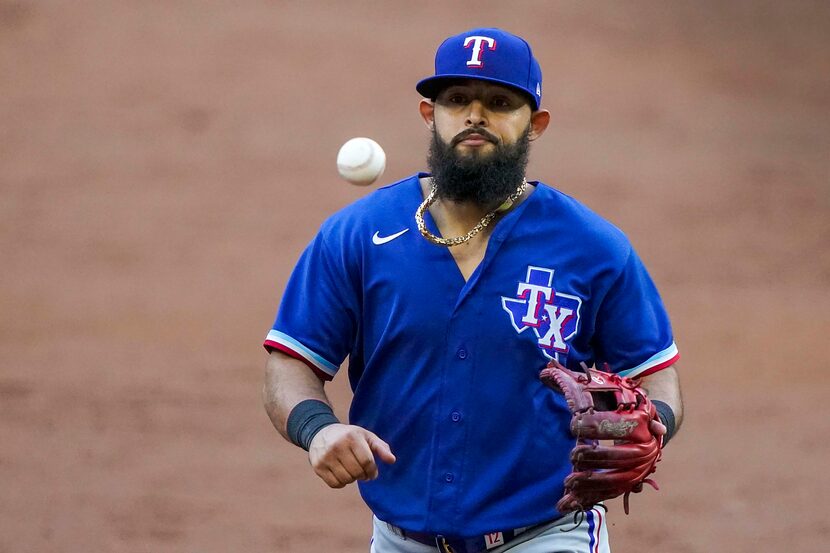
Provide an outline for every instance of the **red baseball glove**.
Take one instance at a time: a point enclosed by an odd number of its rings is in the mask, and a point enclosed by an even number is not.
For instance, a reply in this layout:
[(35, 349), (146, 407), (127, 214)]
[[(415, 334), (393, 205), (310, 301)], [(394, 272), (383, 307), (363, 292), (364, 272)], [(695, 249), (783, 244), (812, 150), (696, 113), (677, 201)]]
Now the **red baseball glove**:
[(589, 509), (598, 502), (624, 495), (624, 511), (629, 513), (628, 498), (631, 492), (640, 492), (645, 482), (658, 489), (657, 484), (647, 477), (655, 471), (656, 463), (661, 459), (662, 437), (653, 421), (659, 421), (655, 408), (642, 389), (633, 380), (610, 373), (586, 368), (586, 374), (569, 370), (554, 360), (540, 374), (541, 380), (549, 387), (564, 394), (572, 415), (570, 429), (577, 442), (571, 453), (573, 472), (565, 478), (565, 493), (556, 505), (558, 511), (565, 512)]

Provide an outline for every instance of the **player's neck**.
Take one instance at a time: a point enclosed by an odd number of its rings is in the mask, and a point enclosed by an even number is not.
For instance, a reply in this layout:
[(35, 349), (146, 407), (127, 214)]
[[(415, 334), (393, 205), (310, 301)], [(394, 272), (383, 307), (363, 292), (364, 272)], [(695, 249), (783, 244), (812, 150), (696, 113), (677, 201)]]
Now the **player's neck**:
[[(443, 232), (449, 231), (454, 235), (463, 235), (482, 220), (487, 214), (498, 208), (498, 204), (490, 206), (485, 206), (473, 201), (456, 201), (438, 198), (429, 209), (431, 215)], [(425, 199), (430, 193), (432, 182), (430, 178), (421, 178), (420, 183)], [(521, 197), (512, 205), (511, 209), (518, 205), (529, 195), (530, 190), (525, 190)], [(510, 208), (503, 213), (498, 213), (495, 220), (499, 220)]]
[(456, 223), (463, 228), (469, 229), (477, 224), (493, 208), (486, 208), (474, 202), (468, 201), (456, 201), (439, 198), (433, 206), (433, 210), (442, 214), (444, 219), (450, 224)]
[[(429, 212), (442, 234), (448, 236), (464, 235), (481, 220), (489, 211), (482, 206), (472, 201), (457, 202), (439, 198), (429, 207)], [(425, 199), (430, 193), (432, 185), (431, 178), (421, 179), (422, 194)]]

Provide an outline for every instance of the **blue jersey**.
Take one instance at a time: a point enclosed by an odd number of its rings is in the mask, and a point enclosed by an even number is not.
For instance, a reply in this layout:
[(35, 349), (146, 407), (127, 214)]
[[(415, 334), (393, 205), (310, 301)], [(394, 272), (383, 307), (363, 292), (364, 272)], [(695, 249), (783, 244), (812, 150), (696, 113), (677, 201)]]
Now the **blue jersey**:
[[(533, 183), (533, 193), (495, 225), (481, 264), (466, 282), (447, 248), (429, 243), (417, 230), (413, 214), (423, 200), (418, 174), (376, 191), (329, 218), (302, 255), (288, 283), (274, 326), (264, 344), (303, 361), (323, 379), (332, 379), (346, 356), (353, 395), (349, 422), (367, 428), (389, 443), (398, 460), (394, 465), (379, 464), (379, 479), (358, 483), (362, 497), (377, 517), (407, 530), (465, 536), (530, 525), (557, 517), (555, 505), (563, 492), (563, 480), (572, 468), (568, 456), (575, 442), (569, 431), (570, 414), (563, 397), (543, 385), (537, 376), (551, 357), (578, 371), (582, 362), (630, 376), (643, 376), (672, 364), (678, 356), (667, 316), (655, 286), (623, 233), (574, 199), (541, 183)], [(440, 233), (427, 213), (426, 224), (435, 235)]]

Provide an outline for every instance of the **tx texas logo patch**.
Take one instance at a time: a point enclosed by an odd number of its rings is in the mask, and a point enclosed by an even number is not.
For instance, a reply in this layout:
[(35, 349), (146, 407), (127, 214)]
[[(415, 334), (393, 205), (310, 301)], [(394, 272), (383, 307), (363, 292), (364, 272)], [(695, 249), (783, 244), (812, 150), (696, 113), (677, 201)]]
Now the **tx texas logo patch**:
[(579, 326), (581, 301), (579, 297), (554, 291), (553, 286), (554, 269), (528, 266), (525, 282), (519, 281), (515, 297), (502, 297), (502, 306), (510, 317), (510, 322), (518, 334), (530, 328), (536, 336), (539, 347), (548, 358), (557, 358), (556, 353), (567, 354), (569, 350), (567, 341), (575, 335)]

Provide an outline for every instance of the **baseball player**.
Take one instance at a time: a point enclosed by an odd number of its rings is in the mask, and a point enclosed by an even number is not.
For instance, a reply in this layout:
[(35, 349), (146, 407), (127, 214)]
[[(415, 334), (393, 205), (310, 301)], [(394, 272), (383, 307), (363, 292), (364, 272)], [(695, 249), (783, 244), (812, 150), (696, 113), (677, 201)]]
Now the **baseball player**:
[[(428, 170), (378, 190), (328, 218), (302, 254), (285, 289), (276, 320), (264, 344), (269, 353), (263, 394), (266, 410), (281, 435), (307, 451), (313, 471), (334, 489), (357, 481), (361, 495), (373, 513), (372, 553), (609, 552), (606, 513), (601, 500), (639, 491), (681, 421), (682, 408), (675, 364), (678, 356), (668, 316), (652, 280), (625, 235), (576, 200), (543, 183), (524, 178), (529, 146), (546, 132), (551, 115), (541, 107), (543, 75), (527, 41), (496, 28), (479, 28), (445, 39), (435, 54), (435, 74), (417, 83), (420, 114), (432, 137), (428, 155)], [(643, 442), (603, 447), (583, 431), (586, 413), (573, 398), (550, 388), (553, 371), (573, 377), (563, 388), (616, 383), (638, 398), (609, 408), (617, 418), (645, 405), (640, 420), (603, 419), (596, 427), (619, 433), (638, 426)], [(348, 423), (336, 420), (323, 388), (346, 358), (353, 396)], [(548, 364), (546, 381), (539, 376)]]

